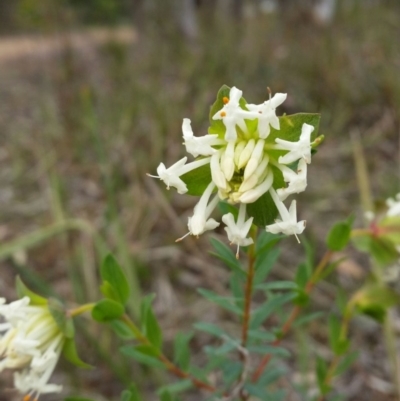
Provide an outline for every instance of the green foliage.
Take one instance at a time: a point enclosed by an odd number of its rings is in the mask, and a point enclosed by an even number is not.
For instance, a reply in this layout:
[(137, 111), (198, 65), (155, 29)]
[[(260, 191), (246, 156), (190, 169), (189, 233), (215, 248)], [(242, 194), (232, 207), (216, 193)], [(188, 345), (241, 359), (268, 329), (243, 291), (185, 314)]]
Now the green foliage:
[(347, 350), (349, 346), (349, 341), (345, 338), (343, 338), (341, 324), (340, 320), (335, 317), (337, 316), (331, 315), (329, 319), (329, 338), (330, 346), (333, 351), (336, 355), (340, 355), (344, 354)]
[(200, 167), (185, 174), (180, 177), (185, 183), (187, 187), (188, 191), (186, 194), (194, 196), (201, 196), (204, 192), (207, 187), (210, 183), (212, 179), (211, 175), (210, 164), (205, 165)]
[(293, 292), (288, 294), (282, 294), (270, 296), (266, 302), (253, 312), (250, 321), (250, 329), (256, 329), (273, 313), (277, 312), (282, 306), (288, 302), (293, 300), (297, 296)]
[(244, 278), (246, 277), (246, 273), (242, 268), (240, 262), (236, 258), (231, 248), (230, 248), (225, 244), (215, 238), (210, 239), (211, 244), (215, 250), (215, 252), (210, 253), (215, 256), (221, 260), (230, 268), (235, 272), (240, 274)]
[(215, 303), (221, 307), (230, 311), (238, 315), (240, 315), (243, 313), (241, 309), (236, 305), (235, 300), (233, 297), (229, 297), (221, 296), (212, 291), (204, 289), (198, 289), (197, 291), (204, 297), (214, 303)]
[(351, 301), (356, 307), (357, 311), (371, 317), (381, 323), (384, 321), (388, 309), (392, 307), (400, 304), (400, 295), (390, 288), (382, 286), (377, 283), (367, 283), (364, 287), (359, 290), (353, 297)]
[(137, 388), (133, 383), (132, 385), (130, 385), (128, 389), (124, 390), (121, 394), (121, 396), (120, 401), (141, 401), (141, 398)]
[(125, 355), (132, 358), (138, 362), (148, 366), (161, 369), (165, 369), (164, 363), (160, 361), (157, 357), (151, 354), (155, 350), (149, 347), (127, 345), (120, 348), (120, 351)]
[(151, 343), (156, 349), (160, 349), (162, 344), (162, 332), (157, 320), (154, 314), (151, 304), (155, 296), (154, 294), (150, 294), (143, 298), (141, 305), (141, 319), (142, 327), (144, 335), (148, 338)]
[(29, 297), (30, 301), (30, 305), (39, 306), (43, 305), (47, 305), (48, 302), (47, 299), (35, 293), (28, 288), (23, 282), (20, 277), (21, 276), (17, 276), (16, 279), (16, 291), (19, 298), (22, 298), (26, 296)]
[(355, 351), (348, 354), (343, 357), (335, 370), (335, 376), (338, 376), (346, 372), (357, 359), (359, 355), (359, 351)]
[(123, 272), (120, 266), (114, 257), (110, 254), (104, 258), (100, 271), (103, 282), (101, 289), (102, 292), (105, 297), (125, 305), (129, 298), (130, 292), (129, 285)]
[(67, 338), (64, 343), (62, 351), (63, 355), (69, 362), (78, 367), (83, 368), (92, 368), (92, 366), (82, 361), (78, 354), (75, 341), (73, 338)]
[(256, 254), (255, 269), (254, 280), (254, 284), (257, 285), (264, 281), (267, 277), (271, 271), (277, 261), (281, 251), (277, 248), (273, 249), (267, 249), (262, 252)]
[(324, 359), (320, 358), (322, 357), (317, 356), (316, 365), (316, 374), (317, 378), (318, 386), (320, 390), (321, 394), (325, 395), (326, 394), (330, 391), (330, 387), (326, 382), (327, 377), (328, 373), (328, 368), (327, 364)]
[(193, 383), (190, 379), (186, 379), (161, 387), (158, 392), (160, 395), (166, 392), (167, 392), (171, 394), (179, 393), (187, 390), (193, 387)]
[(174, 343), (174, 361), (183, 371), (187, 371), (189, 367), (190, 361), (190, 352), (189, 343), (193, 336), (192, 332), (188, 333), (179, 333), (175, 336)]
[(333, 251), (339, 251), (344, 249), (347, 245), (350, 240), (351, 231), (352, 225), (354, 219), (351, 217), (344, 221), (336, 223), (332, 228), (328, 234), (326, 242), (329, 249)]
[(92, 310), (92, 315), (93, 319), (99, 322), (105, 322), (117, 319), (123, 315), (125, 311), (124, 306), (119, 303), (110, 299), (103, 299), (98, 301)]
[(73, 321), (71, 317), (67, 313), (65, 309), (63, 304), (58, 300), (54, 298), (50, 298), (48, 301), (48, 306), (49, 310), (57, 325), (60, 330), (66, 338), (71, 339), (75, 336), (75, 331)]
[(110, 326), (117, 335), (121, 338), (125, 340), (128, 340), (136, 338), (135, 337), (128, 325), (123, 321), (121, 320), (111, 320), (109, 323)]
[(198, 330), (204, 331), (217, 337), (220, 337), (227, 336), (227, 333), (222, 329), (218, 326), (211, 323), (205, 322), (199, 322), (194, 324), (194, 327)]

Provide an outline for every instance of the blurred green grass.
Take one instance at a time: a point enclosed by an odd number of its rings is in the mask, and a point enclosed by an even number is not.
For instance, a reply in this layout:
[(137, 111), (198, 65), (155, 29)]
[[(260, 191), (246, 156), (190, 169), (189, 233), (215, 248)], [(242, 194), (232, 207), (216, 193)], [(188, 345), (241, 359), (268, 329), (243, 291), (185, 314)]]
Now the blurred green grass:
[[(308, 192), (301, 197), (301, 213), (307, 218), (310, 236), (323, 237), (334, 219), (348, 215), (359, 202), (349, 134), (356, 131), (361, 134), (375, 196), (384, 198), (398, 192), (400, 108), (400, 11), (396, 2), (372, 2), (365, 6), (355, 0), (349, 7), (342, 4), (332, 23), (321, 23), (310, 16), (287, 19), (278, 14), (257, 14), (239, 21), (226, 14), (216, 13), (211, 20), (206, 11), (199, 9), (199, 35), (196, 41), (186, 38), (176, 22), (170, 1), (148, 10), (140, 24), (133, 24), (129, 2), (89, 2), (84, 6), (73, 1), (41, 2), (22, 0), (4, 15), (3, 34), (30, 35), (42, 49), (49, 37), (58, 39), (56, 51), (28, 55), (10, 62), (4, 61), (0, 50), (0, 195), (0, 254), (2, 271), (7, 272), (0, 288), (9, 297), (13, 273), (17, 270), (30, 283), (46, 293), (51, 290), (44, 282), (51, 283), (55, 292), (75, 303), (96, 299), (97, 264), (106, 251), (112, 250), (126, 268), (135, 290), (131, 305), (136, 310), (141, 291), (157, 290), (160, 294), (159, 313), (172, 339), (176, 320), (168, 321), (168, 307), (193, 300), (192, 290), (201, 281), (224, 288), (224, 280), (215, 280), (214, 266), (199, 262), (208, 246), (190, 239), (176, 247), (172, 242), (185, 232), (186, 219), (196, 199), (178, 197), (149, 181), (144, 173), (154, 172), (159, 162), (171, 163), (184, 153), (181, 136), (182, 117), (191, 117), (196, 136), (206, 133), (209, 108), (221, 84), (240, 87), (247, 99), (255, 103), (265, 100), (267, 85), (275, 92), (289, 92), (289, 97), (280, 112), (292, 113), (302, 111), (322, 113), (321, 132), (327, 137), (310, 170)], [(84, 37), (91, 26), (120, 25), (136, 32), (133, 40), (121, 41), (112, 32), (100, 44), (77, 48), (68, 35), (75, 32)], [(101, 335), (100, 344), (106, 349), (114, 345), (106, 333)], [(179, 311), (175, 311), (179, 327), (188, 327)], [(288, 250), (288, 261), (296, 260), (300, 251)], [(127, 367), (115, 367), (119, 377), (126, 377)], [(113, 385), (104, 390), (104, 394), (116, 395)], [(66, 270), (72, 282), (72, 292), (66, 280)], [(189, 255), (197, 258), (195, 264)]]

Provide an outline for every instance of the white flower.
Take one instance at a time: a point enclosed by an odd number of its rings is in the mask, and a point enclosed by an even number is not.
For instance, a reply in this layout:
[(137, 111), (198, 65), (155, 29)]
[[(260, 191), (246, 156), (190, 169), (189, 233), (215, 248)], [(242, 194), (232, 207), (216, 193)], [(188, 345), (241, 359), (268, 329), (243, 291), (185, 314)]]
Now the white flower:
[(282, 104), (286, 100), (287, 94), (280, 93), (276, 93), (273, 97), (259, 105), (251, 104), (247, 104), (246, 106), (249, 110), (259, 114), (257, 117), (258, 119), (258, 125), (259, 137), (263, 139), (267, 138), (270, 133), (270, 126), (277, 130), (281, 129), (279, 119), (276, 115), (276, 108)]
[(199, 236), (206, 231), (215, 229), (220, 224), (213, 219), (209, 218), (212, 212), (215, 208), (219, 200), (218, 195), (213, 196), (215, 197), (208, 204), (209, 198), (210, 198), (215, 187), (215, 183), (211, 182), (206, 189), (197, 204), (194, 208), (194, 212), (193, 216), (188, 218), (188, 226), (189, 232), (184, 236), (176, 240), (176, 242), (180, 241), (189, 235)]
[(283, 173), (284, 181), (288, 183), (288, 187), (278, 189), (277, 193), (281, 201), (285, 200), (289, 195), (302, 192), (306, 189), (307, 185), (307, 165), (305, 159), (300, 159), (297, 169), (297, 173), (285, 166), (281, 166), (279, 167)]
[(197, 157), (200, 155), (204, 156), (208, 156), (212, 155), (217, 151), (211, 146), (220, 145), (225, 141), (218, 139), (218, 135), (207, 135), (200, 137), (194, 136), (191, 126), (191, 120), (187, 118), (183, 119), (182, 129), (185, 147), (186, 147), (186, 151), (195, 157)]
[(307, 163), (311, 163), (311, 134), (314, 130), (314, 127), (308, 124), (304, 123), (302, 127), (302, 131), (298, 142), (292, 142), (276, 138), (275, 142), (279, 145), (275, 145), (274, 149), (288, 150), (289, 152), (283, 156), (279, 157), (278, 162), (282, 164), (289, 164), (303, 157)]
[(198, 160), (193, 162), (186, 165), (187, 157), (184, 157), (167, 169), (163, 163), (160, 163), (157, 169), (158, 176), (147, 174), (149, 176), (154, 178), (158, 178), (166, 184), (168, 190), (171, 186), (176, 188), (179, 194), (183, 194), (188, 191), (187, 187), (183, 180), (179, 177), (190, 171), (209, 163), (211, 159), (209, 157)]
[(226, 128), (225, 139), (226, 141), (237, 140), (236, 124), (245, 133), (247, 133), (247, 128), (244, 119), (248, 119), (252, 120), (256, 118), (255, 113), (251, 113), (241, 108), (239, 102), (242, 96), (242, 91), (236, 88), (237, 87), (232, 87), (230, 90), (229, 98), (224, 98), (224, 102), (225, 104), (222, 109), (217, 112), (212, 118), (214, 120), (222, 120)]
[(392, 198), (388, 198), (386, 201), (386, 204), (388, 207), (387, 213), (386, 213), (388, 217), (400, 216), (400, 193), (395, 196), (396, 200)]
[(253, 238), (246, 238), (252, 225), (253, 217), (252, 217), (245, 221), (246, 208), (246, 204), (241, 204), (239, 210), (237, 222), (235, 222), (233, 214), (229, 213), (222, 216), (222, 221), (226, 224), (225, 231), (227, 232), (228, 238), (231, 244), (236, 244), (237, 246), (236, 258), (239, 258), (239, 246), (247, 246), (253, 243)]
[(245, 203), (252, 203), (254, 202), (270, 189), (273, 183), (273, 174), (271, 170), (268, 170), (266, 177), (262, 183), (240, 195), (239, 200), (240, 202)]
[(272, 198), (278, 209), (281, 219), (282, 220), (277, 219), (274, 224), (266, 226), (266, 231), (274, 234), (281, 233), (288, 235), (295, 235), (298, 242), (300, 242), (296, 234), (301, 234), (304, 230), (306, 223), (304, 220), (297, 223), (296, 201), (294, 199), (290, 206), (289, 210), (287, 210), (285, 205), (280, 200), (277, 194), (272, 187), (269, 192), (270, 192)]
[(24, 400), (38, 399), (41, 394), (52, 392), (60, 392), (63, 387), (48, 383), (60, 356), (65, 341), (65, 337), (60, 330), (46, 305), (36, 306), (29, 305), (30, 301), (27, 296), (20, 300), (7, 304), (0, 302), (0, 314), (7, 321), (0, 328), (4, 333), (0, 340), (0, 372), (5, 369), (17, 369), (21, 371), (14, 373), (14, 385), (20, 392), (25, 394)]

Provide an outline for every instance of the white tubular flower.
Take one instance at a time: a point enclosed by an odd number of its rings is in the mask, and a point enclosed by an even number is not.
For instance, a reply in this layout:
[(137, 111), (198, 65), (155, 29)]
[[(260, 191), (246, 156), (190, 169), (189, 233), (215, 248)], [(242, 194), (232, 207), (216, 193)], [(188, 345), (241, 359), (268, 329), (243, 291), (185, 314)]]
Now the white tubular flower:
[(221, 162), (221, 169), (224, 174), (227, 181), (230, 181), (233, 176), (235, 168), (234, 159), (235, 145), (235, 141), (231, 141), (227, 143), (226, 149)]
[(183, 119), (182, 129), (184, 142), (186, 149), (186, 151), (192, 155), (196, 158), (200, 155), (205, 156), (209, 156), (213, 155), (217, 151), (212, 146), (224, 144), (224, 140), (218, 139), (218, 135), (207, 135), (200, 137), (194, 136), (193, 131), (191, 127), (191, 120), (187, 118)]
[(311, 162), (311, 134), (314, 130), (314, 127), (308, 124), (304, 123), (302, 127), (302, 131), (298, 142), (292, 142), (276, 138), (275, 142), (279, 145), (274, 145), (274, 149), (286, 150), (290, 151), (283, 156), (279, 157), (278, 162), (282, 164), (289, 164), (301, 158), (305, 159), (305, 160), (309, 165)]
[(20, 300), (7, 304), (0, 302), (0, 314), (7, 322), (1, 325), (0, 330), (5, 332), (0, 339), (0, 372), (5, 369), (20, 369), (14, 375), (14, 383), (16, 388), (25, 395), (24, 400), (37, 400), (41, 394), (61, 391), (62, 387), (48, 382), (54, 370), (59, 358), (66, 338), (60, 330), (46, 305), (36, 306), (29, 305), (30, 301), (27, 296)]
[(258, 184), (260, 180), (264, 175), (267, 169), (268, 165), (269, 159), (268, 155), (265, 155), (255, 171), (249, 178), (244, 180), (239, 188), (239, 192), (243, 193), (253, 188)]
[(279, 198), (277, 194), (272, 187), (269, 191), (274, 202), (277, 207), (281, 220), (277, 219), (274, 224), (266, 226), (266, 231), (275, 234), (282, 233), (286, 235), (295, 235), (296, 239), (300, 243), (297, 235), (302, 233), (307, 223), (304, 221), (297, 222), (296, 202), (297, 201), (293, 200), (288, 210), (281, 200)]
[(262, 158), (263, 154), (265, 141), (263, 139), (259, 139), (257, 143), (246, 166), (244, 173), (244, 180), (248, 179), (255, 171), (257, 168)]
[(400, 193), (395, 196), (396, 200), (392, 198), (388, 198), (386, 201), (386, 205), (388, 206), (387, 216), (389, 217), (400, 216)]
[(189, 232), (184, 236), (176, 240), (177, 243), (186, 237), (186, 236), (191, 235), (197, 236), (197, 237), (206, 231), (216, 229), (220, 224), (213, 219), (209, 218), (212, 212), (215, 208), (218, 203), (219, 199), (218, 194), (214, 196), (210, 203), (208, 203), (209, 199), (210, 198), (215, 187), (215, 183), (211, 182), (206, 189), (201, 197), (199, 201), (194, 208), (194, 212), (193, 216), (188, 218), (188, 226)]
[(247, 108), (251, 111), (260, 114), (257, 116), (258, 120), (258, 124), (259, 138), (263, 139), (267, 138), (270, 133), (270, 126), (277, 130), (281, 129), (279, 119), (276, 115), (276, 108), (282, 104), (287, 98), (287, 94), (277, 93), (273, 97), (259, 105), (251, 104), (247, 104)]
[(211, 158), (210, 162), (210, 166), (212, 178), (212, 180), (217, 187), (222, 191), (226, 191), (228, 185), (224, 174), (222, 171), (220, 164), (221, 153), (219, 150), (218, 152), (214, 154)]
[(252, 120), (257, 117), (255, 113), (251, 113), (241, 108), (239, 102), (243, 92), (235, 87), (232, 87), (230, 90), (229, 98), (224, 98), (224, 102), (225, 104), (222, 109), (217, 112), (212, 118), (214, 120), (222, 120), (226, 128), (225, 139), (226, 141), (237, 140), (236, 124), (245, 133), (247, 133), (247, 128), (244, 119), (248, 119)]
[(252, 238), (246, 238), (252, 225), (253, 217), (249, 218), (247, 221), (245, 220), (246, 210), (246, 205), (241, 203), (239, 211), (237, 222), (235, 222), (233, 214), (229, 213), (223, 216), (222, 217), (222, 221), (226, 224), (225, 231), (227, 232), (228, 238), (231, 244), (236, 244), (237, 246), (236, 258), (239, 259), (239, 246), (248, 246), (254, 242)]
[(254, 202), (258, 199), (271, 188), (273, 181), (273, 174), (271, 170), (269, 170), (267, 175), (264, 181), (256, 187), (245, 192), (239, 197), (239, 201), (243, 203), (252, 203)]
[(190, 163), (186, 165), (187, 157), (184, 157), (167, 169), (163, 163), (160, 163), (157, 169), (158, 176), (147, 174), (149, 176), (154, 178), (158, 178), (164, 182), (167, 186), (168, 191), (172, 187), (176, 188), (179, 194), (183, 194), (188, 191), (187, 187), (183, 180), (179, 177), (197, 168), (209, 163), (211, 159), (210, 157), (201, 159)]
[[(284, 188), (277, 189), (277, 193), (281, 201), (284, 201), (289, 195), (302, 192), (306, 189), (307, 185), (307, 164), (305, 159), (300, 159), (297, 169), (297, 173), (285, 166), (279, 166), (283, 174), (284, 181), (288, 183), (288, 187)], [(279, 164), (273, 164), (277, 166)]]

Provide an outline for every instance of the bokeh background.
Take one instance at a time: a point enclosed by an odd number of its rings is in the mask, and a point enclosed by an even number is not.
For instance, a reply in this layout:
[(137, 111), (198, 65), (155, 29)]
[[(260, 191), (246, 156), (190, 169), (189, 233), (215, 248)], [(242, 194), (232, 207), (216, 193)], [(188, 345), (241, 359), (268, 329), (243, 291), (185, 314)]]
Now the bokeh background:
[[(206, 134), (209, 109), (221, 84), (240, 87), (249, 101), (256, 104), (267, 98), (267, 85), (274, 92), (289, 93), (279, 113), (320, 112), (322, 117), (320, 132), (327, 137), (310, 166), (308, 191), (298, 197), (299, 215), (308, 222), (304, 241), (314, 244), (317, 258), (324, 252), (323, 239), (333, 222), (355, 212), (358, 224), (362, 224), (362, 211), (353, 154), (354, 144), (363, 145), (373, 197), (379, 200), (395, 195), (399, 189), (400, 75), (400, 2), (393, 0), (282, 0), (278, 1), (250, 0), (2, 0), (0, 8), (0, 295), (14, 299), (14, 276), (19, 273), (29, 285), (44, 294), (61, 296), (72, 305), (98, 299), (98, 265), (103, 255), (111, 249), (124, 266), (135, 289), (130, 308), (135, 313), (141, 294), (157, 292), (155, 307), (165, 333), (167, 355), (178, 330), (190, 330), (193, 322), (201, 319), (235, 327), (231, 316), (202, 300), (196, 292), (198, 286), (227, 293), (228, 271), (209, 256), (208, 233), (198, 240), (189, 238), (177, 245), (173, 241), (187, 232), (186, 221), (197, 199), (166, 191), (163, 184), (146, 177), (162, 161), (168, 165), (184, 154), (181, 136), (182, 117), (191, 118), (196, 136)], [(56, 371), (55, 380), (64, 383), (65, 394), (80, 394), (99, 400), (114, 400), (133, 378), (147, 400), (157, 399), (153, 388), (172, 379), (121, 359), (116, 351), (118, 345), (110, 332), (82, 323), (79, 345), (83, 357), (97, 368), (83, 373), (64, 362)], [(379, 324), (361, 317), (352, 324), (353, 348), (360, 350), (360, 358), (350, 372), (334, 384), (350, 400), (397, 400)], [(295, 352), (287, 364), (290, 375), (278, 385), (288, 388), (300, 382), (312, 389), (316, 386), (312, 374), (315, 353), (329, 358), (326, 322), (316, 322), (306, 329), (297, 329), (285, 344)], [(322, 283), (313, 296), (315, 310), (331, 311), (338, 291), (349, 295), (364, 281), (368, 271), (368, 259), (350, 251), (331, 281)], [(273, 277), (290, 279), (305, 251), (291, 239), (287, 239)], [(2, 373), (0, 380), (0, 401), (21, 399), (12, 389), (11, 375)], [(202, 364), (201, 348), (211, 339), (198, 334), (192, 342), (195, 363)], [(60, 396), (43, 396), (41, 400), (60, 400)], [(204, 397), (194, 393), (186, 399), (199, 400)], [(287, 400), (299, 400), (292, 391)], [(225, 237), (222, 229), (211, 235)], [(394, 327), (399, 335), (400, 320)]]

